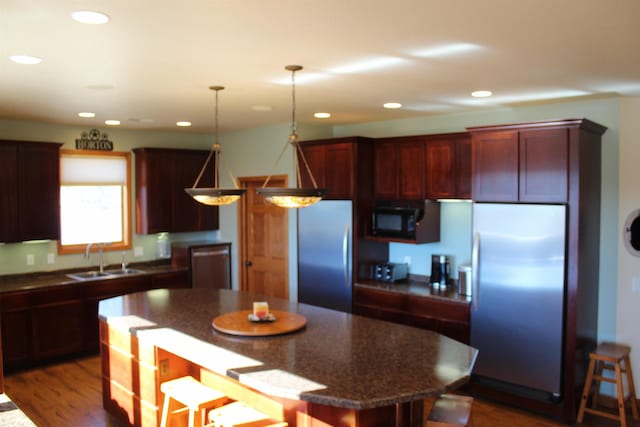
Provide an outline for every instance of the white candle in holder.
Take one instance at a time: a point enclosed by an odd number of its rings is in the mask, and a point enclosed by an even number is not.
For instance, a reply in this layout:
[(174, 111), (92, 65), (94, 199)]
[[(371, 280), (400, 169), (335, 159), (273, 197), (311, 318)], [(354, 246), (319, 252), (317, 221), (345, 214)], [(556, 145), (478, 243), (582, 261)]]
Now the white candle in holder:
[(264, 301), (260, 301), (256, 302), (253, 302), (253, 312), (254, 316), (261, 318), (267, 317), (269, 313), (269, 310), (268, 303)]

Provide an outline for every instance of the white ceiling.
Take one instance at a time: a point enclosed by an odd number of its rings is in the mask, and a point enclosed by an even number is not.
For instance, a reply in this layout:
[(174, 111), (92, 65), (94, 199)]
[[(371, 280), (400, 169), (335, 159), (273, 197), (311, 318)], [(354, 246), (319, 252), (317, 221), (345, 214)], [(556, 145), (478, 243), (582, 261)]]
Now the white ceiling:
[[(283, 68), (290, 63), (305, 66), (296, 76), (297, 122), (320, 122), (311, 115), (320, 110), (333, 115), (320, 123), (341, 124), (458, 112), (577, 97), (599, 97), (613, 94), (640, 95), (640, 0), (181, 0), (0, 0), (0, 117), (104, 128), (105, 119), (119, 119), (125, 128), (193, 132), (212, 132), (214, 120), (214, 95), (209, 85), (227, 86), (220, 94), (220, 132), (291, 121), (291, 74)], [(75, 10), (98, 10), (110, 16), (110, 24), (85, 26), (72, 20), (69, 13)], [(38, 65), (18, 65), (7, 58), (16, 54), (34, 55), (44, 60)], [(471, 98), (470, 92), (479, 89), (493, 90), (495, 96), (482, 100)], [(433, 56), (433, 50), (448, 46), (463, 48), (456, 53)], [(403, 109), (391, 110), (381, 108), (386, 101), (402, 102)], [(83, 110), (97, 113), (94, 119), (82, 119), (76, 115)], [(176, 128), (176, 121), (191, 120), (192, 128)], [(378, 63), (378, 67), (349, 71), (365, 63)], [(254, 111), (253, 106), (272, 106), (272, 111)]]

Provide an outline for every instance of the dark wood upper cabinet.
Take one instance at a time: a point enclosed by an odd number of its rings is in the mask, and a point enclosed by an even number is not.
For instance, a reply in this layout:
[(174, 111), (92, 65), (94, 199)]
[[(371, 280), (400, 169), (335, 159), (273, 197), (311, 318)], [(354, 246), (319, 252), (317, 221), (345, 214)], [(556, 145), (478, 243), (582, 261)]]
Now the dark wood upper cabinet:
[(473, 151), (473, 198), (477, 201), (504, 202), (526, 202), (565, 203), (568, 197), (568, 176), (569, 166), (568, 162), (569, 132), (567, 128), (527, 128), (521, 129), (483, 131), (476, 133), (472, 129)]
[(60, 191), (59, 184), (59, 151), (62, 144), (21, 141), (0, 141), (0, 242), (17, 242), (31, 240), (50, 239), (54, 240), (59, 238), (59, 197)]
[[(136, 230), (138, 234), (149, 234), (163, 232), (188, 232), (218, 229), (218, 207), (202, 205), (187, 195), (184, 189), (192, 186), (209, 153), (203, 150), (193, 150), (150, 148), (134, 148), (136, 171)], [(213, 162), (210, 162), (198, 187), (213, 186)]]
[(480, 201), (513, 202), (518, 201), (518, 132), (510, 130), (483, 133), (472, 135), (473, 163), (473, 200)]
[(519, 201), (526, 202), (558, 202), (563, 203), (567, 201), (568, 193), (568, 128), (555, 129), (524, 130), (519, 133), (520, 164), (519, 185)]
[[(346, 137), (340, 138), (306, 141), (301, 142), (300, 146), (318, 187), (328, 189), (326, 199), (344, 199), (348, 200), (356, 198), (356, 194), (361, 195), (371, 194), (371, 183), (370, 179), (372, 156), (372, 140), (360, 137)], [(299, 158), (299, 164), (301, 176), (301, 186), (306, 187), (314, 187), (303, 161)]]
[(425, 149), (423, 136), (411, 136), (407, 137), (384, 138), (376, 141), (374, 153), (374, 180), (375, 198), (379, 200), (421, 200), (425, 198), (424, 182), (425, 178)]
[(425, 154), (426, 161), (425, 176), (426, 199), (471, 199), (471, 137), (466, 133), (457, 133), (429, 136), (426, 143)]

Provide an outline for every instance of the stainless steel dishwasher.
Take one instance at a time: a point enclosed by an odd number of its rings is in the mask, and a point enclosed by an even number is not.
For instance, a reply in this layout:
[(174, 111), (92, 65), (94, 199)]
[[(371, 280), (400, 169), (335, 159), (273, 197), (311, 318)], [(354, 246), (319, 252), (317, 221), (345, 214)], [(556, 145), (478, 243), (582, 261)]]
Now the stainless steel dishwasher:
[(192, 287), (197, 288), (210, 288), (231, 289), (231, 266), (230, 243), (184, 243), (172, 246), (175, 257), (174, 260), (179, 259), (179, 264), (188, 265), (190, 269)]

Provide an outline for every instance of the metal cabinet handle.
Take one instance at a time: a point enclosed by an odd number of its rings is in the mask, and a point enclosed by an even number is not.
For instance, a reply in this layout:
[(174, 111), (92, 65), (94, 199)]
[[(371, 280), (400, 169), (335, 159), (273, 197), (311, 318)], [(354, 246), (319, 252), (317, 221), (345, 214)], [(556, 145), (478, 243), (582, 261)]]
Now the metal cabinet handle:
[(347, 224), (344, 231), (342, 248), (343, 250), (343, 266), (345, 283), (346, 289), (350, 288), (351, 284), (349, 282), (349, 260), (348, 258), (349, 242), (350, 226), (351, 225)]

